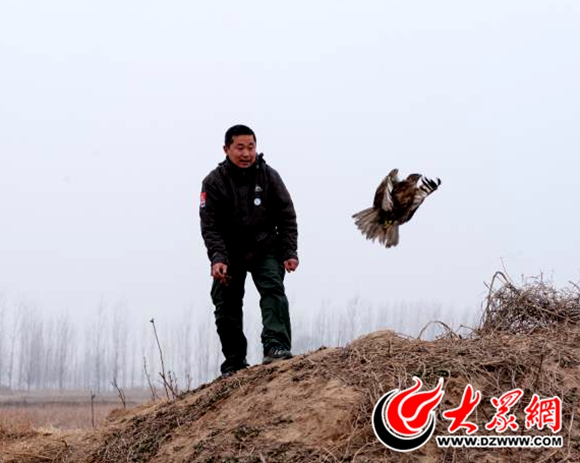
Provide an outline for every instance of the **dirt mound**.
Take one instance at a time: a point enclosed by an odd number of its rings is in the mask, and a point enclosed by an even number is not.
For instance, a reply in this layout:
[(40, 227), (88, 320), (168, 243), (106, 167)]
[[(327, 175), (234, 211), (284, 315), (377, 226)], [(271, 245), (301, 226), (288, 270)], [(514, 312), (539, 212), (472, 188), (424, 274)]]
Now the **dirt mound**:
[[(409, 462), (462, 461), (507, 462), (538, 461), (545, 462), (580, 461), (580, 431), (577, 418), (580, 377), (580, 328), (573, 317), (552, 317), (550, 325), (542, 316), (532, 330), (529, 324), (502, 325), (494, 330), (490, 321), (466, 338), (449, 332), (432, 342), (399, 336), (391, 331), (381, 331), (360, 338), (344, 348), (324, 349), (269, 366), (257, 365), (226, 379), (219, 379), (181, 396), (175, 401), (147, 405), (131, 410), (112, 414), (107, 424), (91, 433), (63, 436), (58, 434), (38, 436), (37, 446), (32, 448), (34, 437), (27, 436), (28, 447), (14, 447), (14, 441), (3, 441), (2, 462), (89, 462), (98, 463), (143, 462), (169, 463), (216, 462), (270, 463), (285, 462)], [(412, 376), (420, 377), (426, 388), (432, 390), (443, 377), (445, 396), (437, 411), (436, 435), (448, 434), (448, 423), (441, 418), (441, 412), (459, 405), (466, 383), (482, 392), (482, 402), (469, 420), (478, 424), (485, 435), (484, 425), (496, 413), (489, 400), (515, 388), (525, 391), (522, 400), (511, 410), (523, 424), (524, 409), (535, 392), (541, 397), (559, 396), (562, 400), (562, 425), (563, 447), (550, 449), (494, 449), (438, 448), (433, 438), (423, 447), (410, 453), (398, 453), (385, 448), (375, 437), (371, 422), (372, 411), (380, 396), (395, 388), (404, 389), (413, 385)]]

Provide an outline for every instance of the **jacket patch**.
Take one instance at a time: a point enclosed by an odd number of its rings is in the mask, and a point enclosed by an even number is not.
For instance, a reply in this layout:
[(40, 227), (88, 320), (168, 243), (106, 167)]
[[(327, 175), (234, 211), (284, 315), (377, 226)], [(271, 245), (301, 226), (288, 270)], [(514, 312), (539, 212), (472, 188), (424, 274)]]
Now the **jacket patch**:
[(263, 190), (259, 185), (256, 185), (255, 188), (255, 196), (254, 201), (253, 201), (255, 206), (260, 206), (262, 202), (261, 198), (260, 197)]
[(201, 192), (200, 197), (200, 208), (204, 208), (206, 203), (206, 192)]

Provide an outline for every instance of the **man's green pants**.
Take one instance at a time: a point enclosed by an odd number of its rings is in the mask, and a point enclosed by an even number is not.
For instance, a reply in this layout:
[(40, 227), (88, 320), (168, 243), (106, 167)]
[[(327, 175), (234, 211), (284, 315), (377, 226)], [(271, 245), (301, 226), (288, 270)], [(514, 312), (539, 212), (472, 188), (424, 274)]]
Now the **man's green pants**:
[(214, 280), (211, 291), (211, 295), (215, 308), (215, 320), (225, 359), (221, 366), (222, 373), (231, 369), (239, 369), (246, 365), (247, 341), (243, 331), (243, 313), (242, 309), (245, 283), (247, 272), (251, 273), (253, 281), (260, 295), (260, 304), (263, 327), (261, 337), (265, 355), (271, 346), (276, 344), (290, 351), (291, 345), (291, 329), (289, 313), (289, 306), (283, 282), (285, 273), (284, 265), (272, 255), (255, 259), (250, 265), (243, 265), (229, 264), (227, 273), (231, 278), (227, 286)]

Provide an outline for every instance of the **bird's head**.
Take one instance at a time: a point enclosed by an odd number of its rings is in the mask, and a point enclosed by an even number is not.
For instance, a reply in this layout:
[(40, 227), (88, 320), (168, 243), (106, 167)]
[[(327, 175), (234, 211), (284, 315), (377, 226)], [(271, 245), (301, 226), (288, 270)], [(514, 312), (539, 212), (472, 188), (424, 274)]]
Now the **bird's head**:
[(406, 180), (410, 183), (413, 184), (416, 184), (422, 176), (421, 174), (414, 173), (409, 175), (408, 176)]

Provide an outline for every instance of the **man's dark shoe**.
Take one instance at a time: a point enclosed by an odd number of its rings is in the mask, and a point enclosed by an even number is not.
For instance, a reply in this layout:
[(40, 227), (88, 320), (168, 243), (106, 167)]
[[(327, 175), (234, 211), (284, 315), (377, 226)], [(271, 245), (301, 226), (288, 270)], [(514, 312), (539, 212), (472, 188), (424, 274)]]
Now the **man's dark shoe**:
[(239, 365), (226, 367), (226, 368), (222, 370), (221, 377), (224, 378), (230, 377), (239, 371), (244, 369), (248, 367), (249, 366), (247, 363), (243, 363), (245, 364)]
[(279, 345), (275, 345), (270, 347), (267, 351), (266, 355), (265, 355), (263, 360), (263, 364), (269, 364), (278, 361), (292, 358), (292, 353), (288, 350)]

